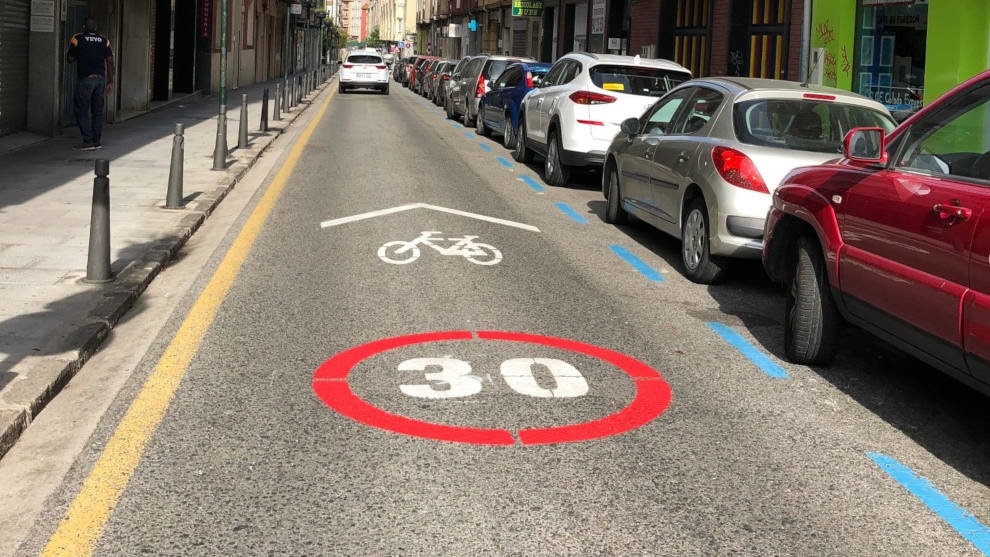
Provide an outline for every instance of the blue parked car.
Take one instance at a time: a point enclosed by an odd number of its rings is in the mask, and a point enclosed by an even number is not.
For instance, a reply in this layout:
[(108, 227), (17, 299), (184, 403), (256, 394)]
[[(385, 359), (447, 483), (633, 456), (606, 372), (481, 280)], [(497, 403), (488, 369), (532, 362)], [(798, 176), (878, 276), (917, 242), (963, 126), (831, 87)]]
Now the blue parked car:
[(518, 135), (519, 113), (522, 100), (530, 91), (539, 86), (540, 82), (550, 69), (550, 63), (515, 63), (509, 66), (494, 80), (488, 84), (490, 90), (483, 96), (479, 105), (479, 116), (476, 120), (476, 130), (479, 135), (487, 135), (492, 131), (503, 135), (503, 144), (506, 148), (513, 149)]

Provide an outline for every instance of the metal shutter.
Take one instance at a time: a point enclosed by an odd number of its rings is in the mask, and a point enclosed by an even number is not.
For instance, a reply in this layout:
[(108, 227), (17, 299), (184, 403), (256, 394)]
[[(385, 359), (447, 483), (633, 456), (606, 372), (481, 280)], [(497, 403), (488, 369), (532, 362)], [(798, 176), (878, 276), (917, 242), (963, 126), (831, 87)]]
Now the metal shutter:
[(26, 109), (28, 77), (29, 0), (0, 0), (0, 136), (22, 130), (26, 125)]
[(512, 56), (524, 57), (527, 56), (527, 45), (526, 28), (520, 29), (513, 29), (512, 34), (512, 47), (511, 52)]

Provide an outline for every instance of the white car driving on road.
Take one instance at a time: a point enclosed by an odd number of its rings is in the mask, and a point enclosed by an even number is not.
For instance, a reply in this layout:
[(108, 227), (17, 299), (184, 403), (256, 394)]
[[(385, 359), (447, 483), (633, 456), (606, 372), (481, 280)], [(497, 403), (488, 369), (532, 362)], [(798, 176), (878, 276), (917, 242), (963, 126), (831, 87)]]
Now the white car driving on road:
[(386, 62), (378, 53), (372, 50), (350, 52), (340, 68), (339, 92), (344, 93), (353, 88), (366, 88), (375, 89), (384, 94), (389, 94), (389, 74)]

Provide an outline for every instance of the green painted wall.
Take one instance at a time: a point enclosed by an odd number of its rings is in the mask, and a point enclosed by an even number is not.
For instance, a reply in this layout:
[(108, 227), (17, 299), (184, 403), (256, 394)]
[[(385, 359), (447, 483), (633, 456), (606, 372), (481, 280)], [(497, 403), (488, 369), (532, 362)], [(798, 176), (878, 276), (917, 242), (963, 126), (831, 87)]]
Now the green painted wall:
[(857, 0), (816, 0), (813, 5), (811, 48), (826, 48), (823, 84), (847, 90), (852, 90), (852, 67), (854, 56), (855, 23)]
[[(976, 74), (990, 68), (990, 0), (930, 0), (928, 11), (928, 26), (926, 50), (924, 103), (927, 104), (943, 93)], [(857, 0), (815, 0), (813, 6), (811, 48), (823, 47), (827, 50), (824, 84), (852, 91), (852, 65), (854, 58)]]
[(990, 68), (990, 3), (985, 0), (930, 0), (926, 57), (924, 103), (928, 103), (960, 83), (980, 72)]

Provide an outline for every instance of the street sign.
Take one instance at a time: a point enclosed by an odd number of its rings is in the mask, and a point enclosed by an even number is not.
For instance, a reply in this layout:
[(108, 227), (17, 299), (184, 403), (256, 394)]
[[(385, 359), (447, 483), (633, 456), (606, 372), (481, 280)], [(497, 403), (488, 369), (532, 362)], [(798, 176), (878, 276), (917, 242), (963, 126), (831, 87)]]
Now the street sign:
[[(495, 331), (447, 331), (417, 334), (381, 339), (345, 350), (325, 361), (314, 373), (312, 387), (316, 395), (328, 406), (340, 414), (362, 424), (392, 432), (425, 439), (469, 444), (510, 446), (519, 443), (525, 446), (585, 441), (604, 438), (633, 430), (647, 424), (662, 414), (670, 406), (671, 388), (658, 372), (644, 363), (624, 354), (598, 346), (561, 338), (522, 333)], [(550, 401), (561, 399), (581, 399), (591, 388), (583, 375), (574, 365), (564, 359), (569, 352), (577, 355), (573, 361), (598, 360), (627, 375), (634, 385), (635, 393), (631, 402), (618, 412), (586, 422), (516, 429), (467, 427), (416, 419), (389, 412), (372, 404), (355, 394), (348, 382), (350, 373), (361, 363), (381, 354), (401, 349), (419, 350), (426, 356), (405, 359), (396, 365), (402, 383), (396, 386), (397, 391), (410, 397), (436, 400), (465, 399), (480, 394), (485, 387), (480, 371), (473, 374), (471, 364), (452, 355), (434, 356), (423, 345), (445, 342), (444, 351), (452, 350), (450, 342), (465, 342), (464, 354), (478, 355), (479, 343), (511, 343), (514, 352), (530, 352), (537, 354), (550, 348), (556, 357), (516, 357), (503, 361), (499, 367), (500, 380), (519, 396)], [(553, 386), (541, 385), (533, 376), (534, 365), (548, 370), (553, 379)]]
[(515, 17), (540, 17), (543, 13), (543, 0), (512, 0), (511, 15)]
[(302, 5), (297, 3), (294, 3), (290, 5), (290, 13), (295, 15), (299, 15), (302, 14)]

